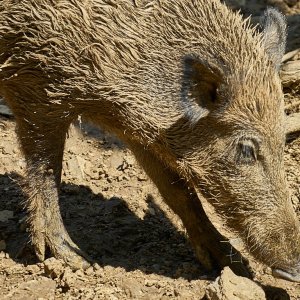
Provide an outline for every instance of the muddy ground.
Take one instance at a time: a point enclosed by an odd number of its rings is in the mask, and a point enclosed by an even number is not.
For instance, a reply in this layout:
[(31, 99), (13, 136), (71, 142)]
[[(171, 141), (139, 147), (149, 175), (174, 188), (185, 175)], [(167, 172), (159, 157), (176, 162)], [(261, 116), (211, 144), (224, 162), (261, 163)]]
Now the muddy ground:
[[(203, 299), (207, 285), (215, 278), (211, 274), (207, 274), (197, 261), (189, 244), (185, 230), (180, 221), (164, 203), (156, 188), (137, 164), (131, 153), (120, 141), (106, 133), (80, 122), (70, 130), (65, 152), (60, 201), (62, 215), (67, 229), (73, 240), (95, 260), (95, 264), (85, 271), (80, 270), (73, 272), (49, 255), (45, 262), (38, 262), (30, 245), (26, 225), (26, 212), (23, 206), (24, 199), (19, 184), (24, 172), (25, 164), (19, 149), (15, 134), (15, 124), (12, 117), (0, 116), (0, 289), (0, 299), (196, 299)], [(300, 299), (300, 285), (273, 278), (269, 269), (251, 260), (252, 265), (256, 272), (255, 281), (262, 285), (269, 299)], [(291, 187), (293, 204), (300, 218), (300, 186), (300, 138), (292, 137), (286, 148), (287, 177)], [(273, 0), (267, 4), (277, 4), (288, 16), (290, 32), (288, 50), (292, 50), (300, 47), (300, 7), (299, 2)], [(242, 0), (230, 0), (230, 4), (236, 8), (240, 6), (245, 15), (259, 15), (267, 5), (266, 1)], [(293, 87), (286, 90), (287, 113), (299, 111), (297, 103), (300, 99), (299, 89)]]

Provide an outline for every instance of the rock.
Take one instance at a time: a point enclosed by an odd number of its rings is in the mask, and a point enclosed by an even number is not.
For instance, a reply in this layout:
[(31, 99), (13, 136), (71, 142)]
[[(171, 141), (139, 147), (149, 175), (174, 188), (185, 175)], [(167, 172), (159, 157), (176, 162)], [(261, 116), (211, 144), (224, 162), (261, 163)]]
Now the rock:
[(11, 155), (15, 153), (16, 151), (16, 149), (15, 145), (14, 145), (10, 143), (9, 143), (5, 145), (4, 145), (2, 149), (2, 153), (5, 155)]
[(156, 214), (155, 210), (153, 208), (149, 207), (148, 209), (148, 213), (153, 216), (157, 215)]
[(54, 300), (55, 298), (55, 292), (56, 286), (55, 281), (52, 280), (44, 277), (42, 277), (41, 280), (32, 280), (25, 282), (21, 283), (17, 288), (12, 290), (9, 294), (4, 296), (2, 299), (8, 300), (9, 299), (20, 300), (27, 299), (25, 300), (45, 299)]
[(126, 158), (125, 156), (125, 162), (130, 166), (132, 166), (136, 164), (136, 161), (134, 157), (130, 155), (129, 154)]
[(110, 168), (114, 169), (118, 169), (121, 165), (122, 166), (124, 160), (124, 156), (122, 152), (117, 150), (114, 150), (109, 160), (109, 164)]
[(80, 168), (81, 174), (84, 179), (84, 172), (86, 161), (85, 159), (80, 156), (76, 156), (79, 168)]
[(140, 173), (142, 174), (139, 174), (137, 178), (139, 182), (140, 181), (147, 181), (148, 179), (148, 178), (144, 173)]
[(0, 212), (0, 222), (5, 222), (12, 218), (13, 218), (13, 211), (5, 210), (1, 211)]
[(40, 272), (41, 270), (39, 266), (35, 264), (33, 265), (28, 265), (26, 268), (27, 272), (30, 274), (36, 274)]
[(251, 280), (247, 278), (238, 276), (233, 273), (229, 267), (225, 267), (220, 276), (216, 280), (216, 281), (209, 285), (206, 290), (206, 296), (208, 300), (254, 300), (252, 299), (259, 300), (266, 300), (265, 294), (262, 288)]
[(53, 279), (61, 277), (64, 271), (64, 263), (61, 261), (53, 257), (47, 259), (43, 262), (46, 275)]
[(75, 178), (85, 179), (85, 176), (83, 171), (84, 167), (82, 164), (83, 163), (81, 159), (80, 162), (76, 156), (69, 158), (66, 164), (71, 176)]
[(0, 114), (5, 116), (7, 117), (11, 117), (13, 115), (10, 109), (5, 105), (0, 103)]
[(94, 269), (93, 266), (91, 266), (85, 270), (85, 274), (88, 275), (92, 275), (94, 273)]
[(237, 8), (245, 6), (246, 2), (246, 0), (229, 0), (225, 3), (228, 3), (226, 4), (233, 8)]
[(285, 63), (282, 67), (280, 72), (280, 76), (282, 81), (283, 86), (286, 87), (296, 86), (299, 87), (300, 79), (300, 60), (296, 60), (294, 61), (289, 61)]
[(64, 271), (60, 284), (63, 285), (61, 286), (68, 290), (69, 289), (74, 286), (76, 286), (76, 274), (73, 273), (71, 269), (67, 267)]
[(94, 263), (93, 266), (93, 267), (95, 271), (100, 270), (102, 269), (100, 265), (98, 263)]
[(6, 249), (6, 242), (4, 240), (0, 240), (0, 251), (2, 251)]
[(84, 170), (85, 174), (89, 176), (91, 179), (98, 180), (100, 179), (100, 173), (98, 168), (89, 161), (86, 161), (85, 164)]
[(268, 0), (267, 3), (269, 5), (275, 6), (285, 14), (297, 14), (298, 11), (299, 13), (300, 5), (299, 0)]
[(129, 278), (124, 278), (123, 281), (123, 288), (125, 291), (126, 295), (128, 298), (129, 299), (140, 299), (142, 294), (142, 285), (136, 280)]

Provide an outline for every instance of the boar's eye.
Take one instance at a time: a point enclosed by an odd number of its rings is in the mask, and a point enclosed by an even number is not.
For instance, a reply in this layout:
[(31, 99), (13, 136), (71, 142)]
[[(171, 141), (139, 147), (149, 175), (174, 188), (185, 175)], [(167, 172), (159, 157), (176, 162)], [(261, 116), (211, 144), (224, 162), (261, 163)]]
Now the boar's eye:
[(257, 150), (252, 140), (241, 140), (238, 142), (237, 149), (237, 154), (236, 161), (238, 164), (242, 164), (251, 165), (255, 163), (257, 159)]

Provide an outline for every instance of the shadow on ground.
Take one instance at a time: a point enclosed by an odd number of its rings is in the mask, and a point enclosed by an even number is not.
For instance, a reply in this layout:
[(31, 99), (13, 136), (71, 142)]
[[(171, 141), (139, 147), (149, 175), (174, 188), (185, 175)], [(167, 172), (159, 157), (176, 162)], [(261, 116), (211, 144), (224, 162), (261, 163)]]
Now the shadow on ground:
[[(139, 269), (146, 273), (154, 273), (164, 275), (172, 278), (183, 277), (189, 280), (198, 278), (206, 274), (195, 258), (184, 234), (178, 231), (167, 218), (164, 213), (155, 203), (151, 195), (148, 196), (148, 205), (150, 209), (146, 212), (143, 220), (137, 217), (128, 207), (124, 200), (114, 197), (107, 199), (100, 194), (96, 195), (88, 187), (62, 183), (61, 189), (60, 202), (61, 211), (66, 228), (72, 238), (82, 250), (86, 251), (98, 264), (124, 268), (128, 271)], [(5, 222), (0, 222), (0, 239), (6, 240), (6, 250), (12, 258), (26, 264), (32, 264), (37, 262), (31, 246), (26, 228), (26, 214), (24, 208), (24, 197), (17, 182), (20, 178), (15, 174), (0, 175), (0, 185), (1, 193), (0, 210), (14, 211), (14, 217)]]
[[(63, 219), (67, 230), (72, 238), (82, 250), (86, 251), (97, 263), (103, 266), (122, 267), (128, 271), (139, 269), (147, 274), (155, 273), (172, 278), (182, 277), (188, 280), (210, 277), (196, 260), (184, 234), (178, 231), (169, 220), (164, 213), (155, 203), (154, 199), (149, 195), (147, 200), (149, 209), (143, 220), (137, 217), (128, 207), (124, 200), (114, 197), (107, 199), (100, 194), (94, 194), (88, 187), (62, 183), (61, 189), (60, 204)], [(26, 264), (38, 263), (29, 242), (29, 238), (26, 228), (26, 213), (24, 209), (24, 198), (18, 183), (22, 179), (16, 174), (5, 174), (0, 176), (0, 187), (1, 191), (0, 210), (14, 211), (14, 217), (5, 222), (0, 222), (0, 240), (5, 239), (7, 246), (6, 251), (14, 260)], [(270, 286), (263, 286), (268, 300), (285, 299), (290, 299), (286, 291)]]

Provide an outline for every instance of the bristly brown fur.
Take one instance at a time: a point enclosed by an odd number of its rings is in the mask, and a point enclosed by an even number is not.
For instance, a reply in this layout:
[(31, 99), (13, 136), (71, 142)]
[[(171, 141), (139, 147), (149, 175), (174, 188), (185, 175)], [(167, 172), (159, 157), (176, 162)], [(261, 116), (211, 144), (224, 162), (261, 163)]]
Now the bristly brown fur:
[[(286, 270), (292, 269), (299, 273), (300, 249), (299, 223), (291, 207), (283, 170), (284, 126), (283, 97), (277, 72), (278, 62), (284, 49), (285, 33), (284, 21), (279, 13), (269, 12), (272, 17), (264, 33), (260, 33), (238, 14), (231, 11), (217, 0), (136, 1), (122, 0), (1, 0), (0, 8), (0, 94), (4, 96), (16, 117), (19, 138), (28, 166), (28, 202), (33, 243), (41, 260), (48, 245), (55, 256), (61, 257), (75, 267), (82, 264), (76, 247), (65, 230), (59, 213), (57, 190), (60, 180), (62, 156), (66, 132), (70, 123), (80, 115), (116, 134), (128, 144), (173, 210), (182, 218), (199, 257), (207, 267), (213, 266), (200, 247), (205, 248), (221, 265), (228, 264), (228, 259), (216, 249), (221, 237), (212, 229), (195, 195), (195, 190), (200, 190), (227, 219), (228, 224), (240, 233), (255, 256), (267, 264)], [(242, 165), (237, 160), (239, 147), (255, 151), (255, 163)], [(267, 36), (276, 24), (280, 25), (270, 41)], [(281, 43), (280, 50), (276, 46), (276, 40)]]

